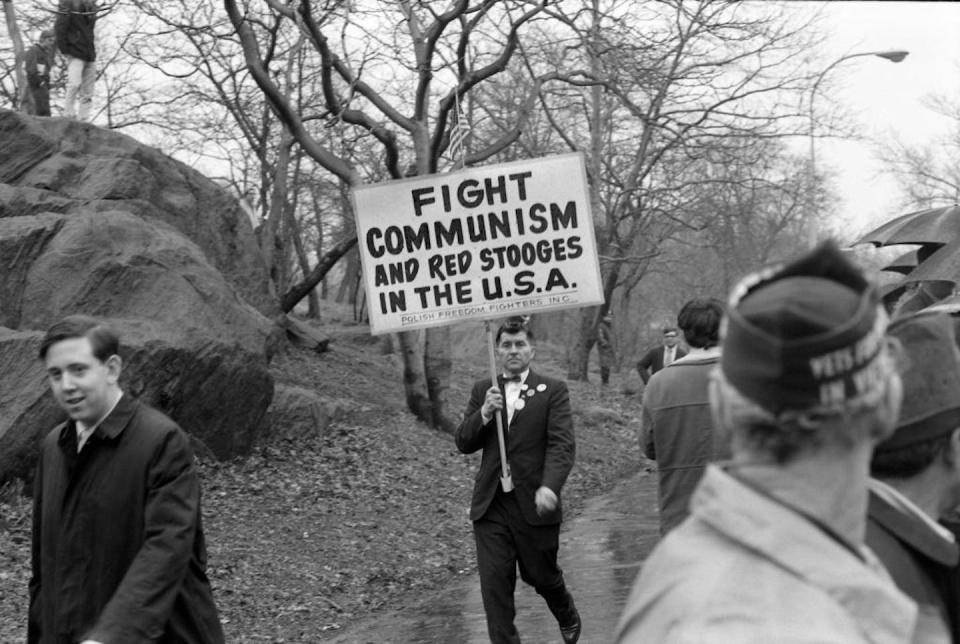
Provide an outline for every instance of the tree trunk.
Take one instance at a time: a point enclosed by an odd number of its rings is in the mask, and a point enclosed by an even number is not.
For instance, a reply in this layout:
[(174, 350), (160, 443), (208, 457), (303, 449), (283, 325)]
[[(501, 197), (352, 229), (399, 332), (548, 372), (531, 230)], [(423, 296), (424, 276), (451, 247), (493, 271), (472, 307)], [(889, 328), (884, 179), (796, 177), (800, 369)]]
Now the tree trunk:
[(572, 349), (571, 356), (568, 366), (567, 380), (588, 380), (588, 373), (589, 355), (594, 343), (595, 333), (596, 307), (588, 307), (579, 310), (579, 328), (576, 341)]
[(452, 347), (450, 326), (446, 325), (438, 327), (427, 328), (424, 352), (424, 360), (427, 388), (432, 408), (432, 427), (453, 434), (458, 426), (452, 419), (448, 410), (448, 396), (449, 384), (452, 373)]
[(304, 277), (303, 281), (291, 287), (289, 291), (282, 297), (281, 306), (283, 312), (290, 312), (302, 298), (306, 296), (324, 278), (327, 273), (345, 253), (357, 243), (357, 237), (353, 235), (343, 240), (321, 258), (317, 265), (310, 274)]
[(13, 46), (14, 56), (14, 61), (15, 79), (18, 91), (18, 102), (15, 106), (18, 110), (21, 109), (21, 103), (24, 97), (27, 96), (28, 91), (24, 66), (24, 49), (22, 37), (19, 30), (15, 8), (12, 0), (3, 0), (3, 5), (7, 30)]
[(403, 365), (403, 380), (407, 405), (409, 409), (417, 419), (428, 424), (433, 425), (433, 415), (431, 402), (428, 394), (426, 378), (424, 367), (424, 355), (421, 343), (421, 331), (404, 331), (397, 334), (401, 350)]
[[(292, 208), (286, 212), (287, 226), (295, 250), (298, 263), (301, 273), (305, 277), (310, 273), (309, 260), (303, 242), (301, 230)], [(311, 288), (307, 294), (308, 304), (308, 316), (315, 319), (319, 318), (319, 299), (315, 288)]]
[(356, 304), (357, 286), (360, 276), (360, 270), (359, 251), (357, 252), (350, 252), (345, 259), (344, 276), (338, 288), (335, 300), (339, 303)]
[(280, 249), (278, 232), (286, 205), (287, 189), (287, 176), (291, 147), (293, 143), (293, 137), (285, 127), (281, 136), (280, 147), (273, 177), (273, 189), (271, 193), (269, 212), (267, 220), (261, 227), (260, 242), (261, 250), (269, 275), (269, 287), (271, 296), (276, 297), (282, 283), (281, 275), (278, 269), (281, 259), (277, 256)]
[(568, 380), (587, 380), (590, 353), (596, 341), (598, 324), (603, 315), (611, 309), (612, 295), (619, 279), (620, 262), (614, 261), (609, 263), (608, 273), (603, 277), (604, 303), (598, 307), (591, 307), (580, 309), (580, 319), (579, 330), (568, 366)]

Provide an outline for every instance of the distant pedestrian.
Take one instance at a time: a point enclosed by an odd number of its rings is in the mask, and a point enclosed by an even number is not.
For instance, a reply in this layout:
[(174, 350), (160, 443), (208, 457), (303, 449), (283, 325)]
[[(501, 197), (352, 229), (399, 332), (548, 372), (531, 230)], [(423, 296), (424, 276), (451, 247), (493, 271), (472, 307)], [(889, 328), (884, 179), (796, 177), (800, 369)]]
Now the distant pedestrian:
[(729, 457), (729, 449), (718, 434), (709, 404), (708, 387), (709, 375), (720, 360), (719, 328), (723, 313), (723, 304), (717, 298), (693, 299), (684, 305), (678, 316), (678, 325), (690, 350), (686, 355), (674, 361), (651, 378), (643, 394), (641, 440), (645, 456), (657, 461), (661, 534), (665, 534), (680, 523), (688, 514), (689, 500), (702, 476), (708, 462)]
[(616, 641), (623, 644), (751, 642), (866, 644), (916, 642), (917, 605), (894, 584), (874, 555), (864, 546), (870, 458), (875, 445), (893, 432), (903, 390), (892, 344), (884, 335), (887, 323), (877, 290), (833, 243), (827, 242), (792, 262), (751, 275), (734, 288), (722, 327), (720, 364), (710, 379), (710, 400), (721, 431), (729, 432), (733, 457), (728, 463), (709, 465), (691, 500), (690, 516), (663, 539), (645, 561), (620, 619)]
[[(60, 0), (55, 26), (56, 42), (57, 47), (66, 59), (67, 75), (63, 114), (68, 118), (78, 118), (82, 121), (89, 121), (92, 110), (92, 99), (96, 74), (96, 52), (94, 30), (99, 11), (95, 0)], [(79, 112), (76, 110), (79, 101)]]
[(25, 113), (40, 116), (50, 116), (50, 75), (55, 59), (54, 32), (48, 29), (41, 32), (39, 40), (27, 50), (24, 60), (24, 65), (28, 91), (24, 93), (24, 99), (22, 108)]
[[(481, 589), (490, 640), (496, 644), (521, 642), (514, 623), (515, 611), (514, 597), (517, 573), (543, 597), (557, 621), (564, 644), (575, 644), (581, 632), (581, 619), (557, 562), (562, 508), (560, 493), (575, 461), (575, 437), (568, 389), (564, 382), (532, 371), (529, 366), (535, 354), (533, 334), (523, 322), (512, 319), (498, 329), (495, 340), (502, 374), (500, 384), (487, 379), (475, 382), (463, 419), (455, 434), (456, 447), (465, 454), (483, 450), (479, 472), (475, 481), (470, 517), (473, 522)], [(495, 417), (500, 414), (505, 432), (506, 451), (512, 477), (512, 491), (501, 484), (500, 450)]]
[(103, 323), (85, 316), (70, 316), (49, 327), (39, 350), (54, 398), (70, 419), (52, 430), (43, 441), (34, 486), (32, 564), (28, 634), (28, 644), (121, 644), (155, 642), (170, 644), (222, 644), (224, 639), (206, 572), (206, 548), (201, 524), (200, 483), (188, 437), (170, 418), (124, 393), (118, 383), (122, 366), (117, 335)]
[(609, 383), (610, 370), (614, 366), (616, 359), (613, 337), (612, 324), (613, 314), (608, 312), (602, 318), (597, 330), (597, 340), (598, 354), (601, 376), (601, 382), (605, 385)]
[(649, 381), (650, 377), (674, 361), (684, 356), (687, 352), (682, 346), (678, 346), (679, 336), (676, 328), (670, 325), (663, 327), (663, 340), (662, 345), (652, 348), (638, 361), (637, 370), (641, 378), (645, 384)]
[(871, 462), (872, 481), (869, 501), (866, 543), (884, 564), (898, 586), (920, 606), (918, 632), (931, 637), (925, 641), (960, 642), (960, 570), (957, 565), (960, 555), (954, 535), (936, 521), (953, 514), (960, 505), (960, 352), (957, 348), (953, 322), (946, 313), (920, 313), (892, 322), (888, 334), (898, 340), (907, 359), (903, 374), (904, 400), (895, 432), (875, 449)]

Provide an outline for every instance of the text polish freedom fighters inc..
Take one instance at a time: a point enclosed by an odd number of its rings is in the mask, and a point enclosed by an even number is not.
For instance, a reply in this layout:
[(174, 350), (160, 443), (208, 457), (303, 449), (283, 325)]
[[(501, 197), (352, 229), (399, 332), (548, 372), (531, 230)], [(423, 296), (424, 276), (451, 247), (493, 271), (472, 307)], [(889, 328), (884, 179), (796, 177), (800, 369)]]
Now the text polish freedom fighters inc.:
[(522, 312), (584, 306), (602, 301), (592, 225), (580, 154), (546, 158), (388, 183), (357, 189), (354, 195), (372, 329), (375, 333)]

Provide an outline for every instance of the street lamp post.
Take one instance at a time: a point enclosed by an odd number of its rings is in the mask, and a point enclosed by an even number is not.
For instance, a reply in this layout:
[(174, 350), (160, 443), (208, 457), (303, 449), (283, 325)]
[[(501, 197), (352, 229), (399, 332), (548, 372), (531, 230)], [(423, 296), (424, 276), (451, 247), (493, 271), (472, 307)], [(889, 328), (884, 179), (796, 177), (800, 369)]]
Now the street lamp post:
[[(816, 94), (820, 84), (828, 73), (839, 64), (853, 58), (868, 56), (876, 56), (890, 61), (894, 63), (898, 63), (905, 59), (909, 52), (902, 50), (893, 50), (889, 51), (882, 51), (862, 52), (845, 55), (837, 59), (821, 71), (812, 86), (809, 107), (810, 168), (809, 179), (809, 192), (812, 204), (813, 192), (816, 179), (815, 123), (814, 105)], [(810, 241), (812, 246), (816, 241), (816, 227), (810, 226)]]

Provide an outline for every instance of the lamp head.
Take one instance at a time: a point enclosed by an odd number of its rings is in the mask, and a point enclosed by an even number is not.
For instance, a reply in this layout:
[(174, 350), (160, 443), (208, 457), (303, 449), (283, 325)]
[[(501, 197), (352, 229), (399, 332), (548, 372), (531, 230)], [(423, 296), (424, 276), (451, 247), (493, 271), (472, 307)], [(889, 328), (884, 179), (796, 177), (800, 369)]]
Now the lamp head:
[(879, 52), (875, 53), (875, 55), (886, 59), (892, 61), (890, 62), (898, 63), (902, 61), (906, 58), (909, 53), (908, 51), (900, 50), (895, 50), (891, 51), (887, 51)]

